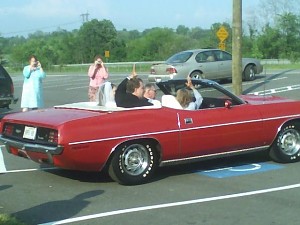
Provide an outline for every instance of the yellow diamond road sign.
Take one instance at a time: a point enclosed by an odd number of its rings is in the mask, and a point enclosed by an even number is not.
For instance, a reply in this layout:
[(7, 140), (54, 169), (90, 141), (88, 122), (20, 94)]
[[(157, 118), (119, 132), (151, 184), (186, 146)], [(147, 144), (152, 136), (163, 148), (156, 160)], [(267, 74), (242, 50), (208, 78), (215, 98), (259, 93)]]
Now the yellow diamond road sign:
[(224, 26), (221, 26), (219, 30), (218, 30), (216, 34), (217, 34), (217, 36), (221, 42), (222, 42), (227, 39), (228, 35), (228, 33)]
[(105, 57), (108, 58), (110, 57), (110, 52), (106, 50), (105, 53)]

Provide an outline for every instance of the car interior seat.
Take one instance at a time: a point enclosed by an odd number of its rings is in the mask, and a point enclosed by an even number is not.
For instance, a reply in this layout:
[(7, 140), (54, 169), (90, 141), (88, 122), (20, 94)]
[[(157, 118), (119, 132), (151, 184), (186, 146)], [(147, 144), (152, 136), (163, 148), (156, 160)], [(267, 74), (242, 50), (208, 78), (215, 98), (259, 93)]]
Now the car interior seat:
[(208, 56), (207, 59), (207, 61), (211, 62), (215, 61), (215, 60), (214, 56)]
[(179, 109), (183, 109), (182, 107), (175, 97), (176, 96), (170, 95), (163, 95), (162, 98), (162, 106), (164, 106), (170, 108)]

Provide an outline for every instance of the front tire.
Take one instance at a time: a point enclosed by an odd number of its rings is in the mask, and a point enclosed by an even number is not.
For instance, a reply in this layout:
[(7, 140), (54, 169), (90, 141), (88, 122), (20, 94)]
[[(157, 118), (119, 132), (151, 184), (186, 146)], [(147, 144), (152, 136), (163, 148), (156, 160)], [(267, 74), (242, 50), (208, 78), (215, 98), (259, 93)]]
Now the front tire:
[(251, 81), (255, 80), (256, 76), (256, 70), (254, 65), (249, 65), (244, 69), (243, 76), (244, 74), (244, 79), (247, 81)]
[(109, 170), (108, 171), (111, 178), (115, 181), (121, 184), (128, 185), (134, 185), (141, 184), (147, 182), (154, 172), (157, 166), (158, 158), (157, 153), (151, 144), (148, 143), (132, 142), (121, 145), (117, 148), (109, 166)]
[(270, 152), (270, 156), (274, 161), (284, 163), (296, 162), (300, 160), (300, 123), (296, 122), (292, 123), (290, 123), (283, 126), (271, 148)]

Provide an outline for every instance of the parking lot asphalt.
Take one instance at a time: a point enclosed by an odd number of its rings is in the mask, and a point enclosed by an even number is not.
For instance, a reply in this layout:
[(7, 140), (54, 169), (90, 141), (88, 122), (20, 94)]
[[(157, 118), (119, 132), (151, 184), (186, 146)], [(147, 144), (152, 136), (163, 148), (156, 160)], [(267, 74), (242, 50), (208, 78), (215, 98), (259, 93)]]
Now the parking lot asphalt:
[[(299, 224), (298, 213), (300, 206), (298, 199), (300, 192), (300, 178), (299, 173), (300, 163), (286, 164), (279, 164), (271, 161), (266, 153), (252, 154), (171, 167), (160, 168), (150, 183), (134, 186), (123, 186), (114, 182), (106, 175), (102, 173), (88, 173), (73, 171), (68, 171), (39, 165), (28, 160), (9, 155), (2, 145), (2, 150), (5, 167), (0, 175), (0, 213), (5, 213), (13, 215), (28, 224), (100, 224), (111, 225), (115, 224), (130, 225), (172, 224), (177, 225), (187, 224), (224, 225), (239, 224), (248, 225), (280, 225), (285, 224), (294, 225)], [(86, 74), (79, 75), (49, 75), (44, 82), (44, 91), (46, 107), (72, 102), (87, 101), (88, 78)], [(261, 74), (255, 81), (243, 83), (243, 89), (245, 93), (254, 93), (259, 94), (271, 92), (272, 94), (300, 100), (300, 71), (278, 71)], [(22, 76), (13, 77), (16, 95), (19, 98), (22, 90)], [(112, 74), (110, 80), (117, 84), (127, 76)], [(20, 101), (10, 109), (17, 112), (20, 108)], [(221, 84), (231, 90), (231, 82)], [(145, 81), (147, 76), (141, 76)]]

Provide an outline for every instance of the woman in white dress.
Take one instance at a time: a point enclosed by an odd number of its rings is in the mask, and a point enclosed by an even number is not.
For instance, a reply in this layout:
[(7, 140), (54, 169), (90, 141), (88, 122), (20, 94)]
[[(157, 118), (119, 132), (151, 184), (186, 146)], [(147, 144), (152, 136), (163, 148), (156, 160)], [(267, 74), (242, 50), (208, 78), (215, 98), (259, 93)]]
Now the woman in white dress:
[(98, 105), (108, 107), (108, 108), (117, 107), (115, 100), (115, 93), (117, 88), (116, 85), (115, 85), (110, 82), (106, 81), (99, 87), (98, 99), (99, 103)]

